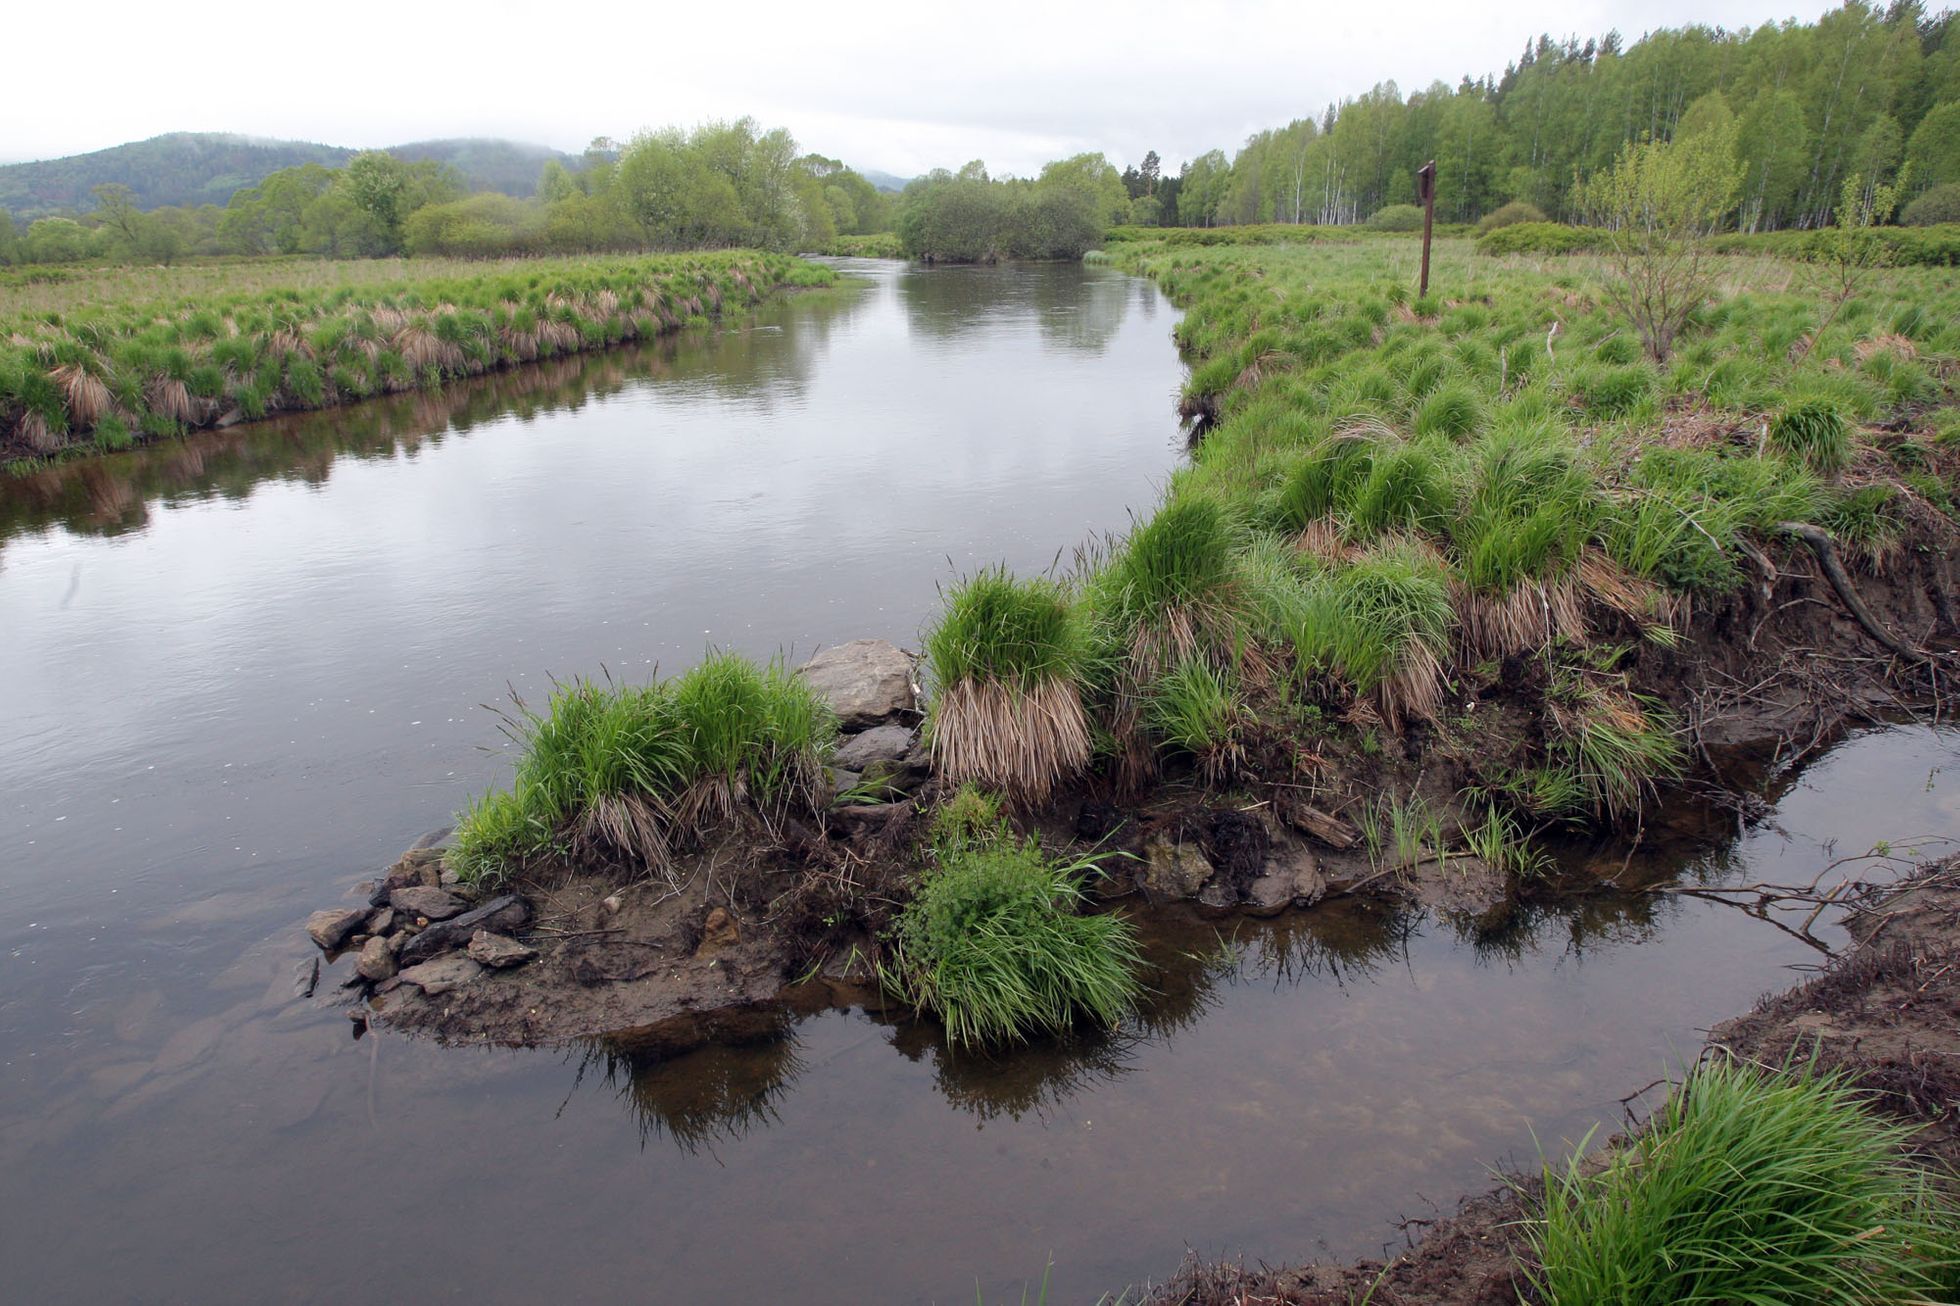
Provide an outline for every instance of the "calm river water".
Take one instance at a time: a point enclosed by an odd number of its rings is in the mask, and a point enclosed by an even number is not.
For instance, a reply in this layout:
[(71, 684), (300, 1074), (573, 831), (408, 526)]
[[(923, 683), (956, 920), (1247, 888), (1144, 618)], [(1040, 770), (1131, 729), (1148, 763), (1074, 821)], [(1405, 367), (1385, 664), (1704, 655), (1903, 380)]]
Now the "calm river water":
[[(0, 1257), (7, 1301), (253, 1302), (364, 1299), (933, 1302), (1012, 1299), (1053, 1260), (1051, 1302), (1074, 1302), (1171, 1270), (1184, 1248), (1269, 1259), (1368, 1253), (1397, 1237), (1391, 1222), (1484, 1181), (1486, 1166), (1580, 1134), (1699, 1043), (1698, 1029), (1786, 981), (1806, 949), (1738, 913), (1696, 902), (1608, 904), (1537, 921), (1502, 948), (1472, 947), (1425, 918), (1335, 913), (1241, 926), (1230, 949), (1196, 922), (1160, 940), (1180, 961), (1146, 1028), (1127, 1040), (952, 1062), (925, 1032), (852, 1011), (807, 1018), (774, 1042), (654, 1063), (619, 1045), (536, 1051), (451, 1050), (382, 1033), (355, 1042), (326, 972), (318, 999), (295, 997), (293, 974), (312, 955), (297, 925), (507, 772), (489, 704), (571, 674), (680, 668), (713, 644), (768, 655), (872, 634), (911, 644), (942, 583), (985, 562), (1038, 570), (1089, 533), (1122, 528), (1176, 465), (1174, 310), (1148, 285), (1095, 267), (913, 270), (860, 262), (866, 285), (784, 301), (721, 330), (333, 413), (247, 427), (0, 487)], [(1685, 869), (1708, 875), (1804, 873), (1835, 849), (1957, 829), (1952, 738), (1913, 728), (1855, 738), (1783, 787), (1776, 818)]]

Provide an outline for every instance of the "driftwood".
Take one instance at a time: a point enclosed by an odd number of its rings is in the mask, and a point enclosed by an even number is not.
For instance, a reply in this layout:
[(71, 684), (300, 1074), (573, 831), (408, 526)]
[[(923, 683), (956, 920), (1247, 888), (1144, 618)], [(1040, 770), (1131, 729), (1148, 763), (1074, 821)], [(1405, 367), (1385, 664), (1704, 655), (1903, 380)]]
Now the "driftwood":
[(1817, 527), (1799, 522), (1781, 522), (1777, 528), (1802, 540), (1817, 558), (1821, 568), (1847, 609), (1872, 638), (1900, 658), (1919, 664), (1930, 664), (1937, 660), (1932, 654), (1909, 643), (1885, 627), (1869, 609), (1853, 585), (1840, 560), (1830, 534)]
[(1344, 820), (1306, 804), (1294, 803), (1285, 805), (1280, 809), (1288, 822), (1304, 833), (1334, 849), (1344, 851), (1353, 848), (1361, 841), (1360, 829)]

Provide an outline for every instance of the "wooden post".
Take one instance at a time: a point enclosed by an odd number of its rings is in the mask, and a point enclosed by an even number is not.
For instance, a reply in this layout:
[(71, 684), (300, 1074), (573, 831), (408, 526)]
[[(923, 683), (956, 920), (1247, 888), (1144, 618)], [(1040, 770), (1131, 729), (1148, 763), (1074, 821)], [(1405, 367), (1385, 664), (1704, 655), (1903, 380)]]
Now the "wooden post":
[(1419, 294), (1419, 298), (1427, 296), (1429, 282), (1431, 246), (1435, 201), (1436, 163), (1432, 159), (1416, 171), (1418, 194), (1424, 208), (1424, 219)]

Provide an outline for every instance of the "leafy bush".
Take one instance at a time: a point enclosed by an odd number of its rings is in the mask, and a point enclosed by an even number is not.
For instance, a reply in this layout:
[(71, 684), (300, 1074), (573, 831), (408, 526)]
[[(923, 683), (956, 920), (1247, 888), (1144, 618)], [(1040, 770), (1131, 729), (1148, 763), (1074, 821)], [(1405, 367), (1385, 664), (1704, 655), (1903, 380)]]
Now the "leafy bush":
[(1902, 226), (1922, 227), (1960, 223), (1960, 182), (1949, 182), (1930, 189), (1906, 205), (1898, 218)]
[(1412, 232), (1421, 230), (1423, 219), (1423, 210), (1414, 204), (1390, 204), (1376, 211), (1367, 221), (1367, 225), (1374, 230), (1392, 232)]
[(1486, 255), (1543, 254), (1554, 255), (1597, 252), (1605, 248), (1608, 242), (1606, 233), (1598, 228), (1573, 226), (1551, 222), (1527, 222), (1504, 226), (1479, 237), (1476, 246), (1478, 253)]
[(1938, 1215), (1924, 1178), (1900, 1164), (1904, 1131), (1874, 1116), (1844, 1080), (1793, 1072), (1765, 1073), (1724, 1058), (1700, 1065), (1635, 1141), (1595, 1174), (1576, 1155), (1565, 1168), (1547, 1168), (1544, 1219), (1529, 1227), (1538, 1268), (1530, 1274), (1548, 1306), (1661, 1306), (1684, 1302), (1878, 1302), (1923, 1300), (1940, 1296), (1925, 1250), (1944, 1241), (1928, 1224)]
[(1503, 228), (1526, 223), (1547, 223), (1547, 216), (1538, 207), (1528, 202), (1515, 200), (1505, 204), (1483, 217), (1476, 226), (1477, 233), (1481, 236)]
[(891, 958), (879, 969), (885, 986), (908, 1005), (939, 1015), (953, 1044), (1001, 1044), (1067, 1028), (1080, 1016), (1111, 1027), (1132, 1007), (1140, 989), (1137, 973), (1142, 961), (1131, 926), (1116, 916), (1079, 914), (1086, 898), (1076, 878), (1095, 869), (1089, 864), (1057, 865), (1032, 841), (1025, 844), (994, 843), (945, 849), (899, 917), (891, 934)]

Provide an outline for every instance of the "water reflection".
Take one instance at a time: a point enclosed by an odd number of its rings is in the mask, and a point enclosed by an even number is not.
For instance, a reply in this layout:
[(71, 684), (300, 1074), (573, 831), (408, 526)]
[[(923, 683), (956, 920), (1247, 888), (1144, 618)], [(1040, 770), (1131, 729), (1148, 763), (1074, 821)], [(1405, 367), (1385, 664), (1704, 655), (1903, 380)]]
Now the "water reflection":
[(660, 1045), (628, 1035), (596, 1040), (579, 1048), (573, 1092), (590, 1080), (631, 1108), (643, 1149), (652, 1138), (666, 1138), (687, 1154), (740, 1139), (750, 1131), (777, 1121), (776, 1102), (787, 1093), (804, 1066), (786, 1015), (775, 1030), (736, 1042), (713, 1044), (677, 1058), (668, 1056)]
[(263, 483), (292, 482), (323, 486), (339, 460), (380, 461), (409, 456), (490, 424), (528, 425), (549, 414), (572, 413), (627, 390), (676, 384), (745, 400), (764, 410), (795, 401), (807, 390), (838, 332), (863, 308), (869, 292), (855, 281), (836, 289), (804, 293), (776, 302), (722, 328), (555, 359), (447, 383), (439, 388), (383, 396), (349, 407), (287, 416), (169, 441), (114, 456), (62, 464), (0, 483), (0, 548), (12, 537), (57, 526), (77, 535), (118, 536), (148, 527), (153, 507), (213, 499), (244, 501)]
[(1146, 317), (1154, 313), (1158, 297), (1155, 291), (1130, 278), (1084, 271), (1075, 265), (1031, 265), (1017, 284), (1013, 297), (975, 294), (986, 283), (987, 269), (910, 267), (898, 276), (896, 286), (910, 329), (936, 340), (951, 342), (976, 337), (1002, 324), (1032, 313), (1044, 345), (1089, 354), (1101, 354), (1114, 340), (1134, 304)]

